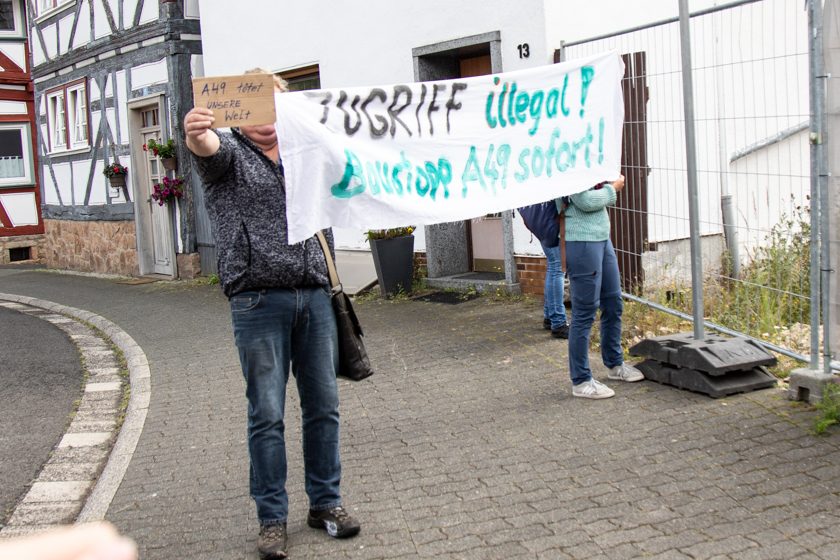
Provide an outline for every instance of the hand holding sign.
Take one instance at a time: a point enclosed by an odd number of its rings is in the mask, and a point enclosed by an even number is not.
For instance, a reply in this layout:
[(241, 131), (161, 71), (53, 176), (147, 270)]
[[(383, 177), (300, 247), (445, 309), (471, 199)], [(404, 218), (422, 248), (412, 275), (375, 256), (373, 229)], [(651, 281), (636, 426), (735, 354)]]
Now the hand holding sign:
[(224, 76), (193, 79), (194, 106), (211, 110), (217, 127), (235, 127), (272, 124), (277, 120), (274, 101), (274, 85), (273, 76), (269, 74), (247, 74), (235, 76)]

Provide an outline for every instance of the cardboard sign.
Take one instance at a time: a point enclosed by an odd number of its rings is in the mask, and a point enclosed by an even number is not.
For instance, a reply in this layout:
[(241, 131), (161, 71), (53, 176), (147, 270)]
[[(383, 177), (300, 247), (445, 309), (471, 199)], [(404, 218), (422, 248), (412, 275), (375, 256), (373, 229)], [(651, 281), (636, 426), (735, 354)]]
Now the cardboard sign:
[(269, 74), (247, 74), (243, 75), (197, 78), (192, 80), (195, 106), (211, 109), (216, 120), (214, 126), (218, 128), (260, 125), (276, 123), (273, 76)]

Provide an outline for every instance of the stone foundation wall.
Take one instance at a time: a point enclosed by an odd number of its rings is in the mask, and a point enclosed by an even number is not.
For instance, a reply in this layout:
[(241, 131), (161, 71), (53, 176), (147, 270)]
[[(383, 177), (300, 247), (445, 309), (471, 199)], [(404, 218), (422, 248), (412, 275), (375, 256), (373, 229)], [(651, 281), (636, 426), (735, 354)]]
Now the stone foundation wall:
[(77, 221), (48, 219), (44, 220), (46, 243), (43, 263), (52, 268), (133, 276), (139, 275), (139, 268), (137, 260), (135, 225), (134, 221)]
[(34, 264), (32, 263), (44, 264), (44, 260), (46, 245), (46, 240), (45, 236), (41, 234), (35, 235), (24, 235), (18, 236), (0, 237), (0, 264), (10, 264), (10, 249), (29, 247), (30, 251), (29, 260), (21, 261), (16, 261), (12, 264)]
[(201, 275), (201, 265), (199, 253), (182, 253), (176, 255), (178, 278), (186, 280), (196, 278)]

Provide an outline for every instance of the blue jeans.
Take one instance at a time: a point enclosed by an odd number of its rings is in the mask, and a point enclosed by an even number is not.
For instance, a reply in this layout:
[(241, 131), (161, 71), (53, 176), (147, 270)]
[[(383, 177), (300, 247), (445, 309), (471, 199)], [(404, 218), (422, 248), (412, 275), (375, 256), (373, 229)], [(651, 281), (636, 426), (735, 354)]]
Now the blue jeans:
[(609, 368), (623, 364), (623, 355), (621, 345), (621, 321), (623, 306), (618, 265), (614, 249), (610, 240), (598, 242), (566, 241), (567, 266), (570, 280), (571, 300), (573, 309), (569, 340), (569, 355), (570, 375), (573, 385), (590, 380), (592, 375), (589, 363), (589, 346), (591, 329), (596, 313), (600, 309), (601, 354), (604, 365)]
[(230, 299), (234, 335), (246, 384), (248, 404), (248, 435), (250, 462), (250, 493), (256, 503), (260, 524), (285, 522), (288, 514), (288, 497), (285, 487), (287, 471), (284, 431), (284, 412), (289, 371), (295, 376), (302, 413), (303, 451), (305, 474), (305, 487), (312, 509), (323, 510), (340, 505), (339, 405), (336, 375), (338, 350), (335, 317), (329, 295), (324, 287), (323, 288), (275, 289), (241, 292)]
[(566, 312), (564, 302), (564, 272), (561, 265), (561, 258), (559, 245), (555, 247), (548, 247), (541, 243), (546, 259), (546, 268), (544, 292), (544, 318), (550, 320), (552, 330), (556, 330), (561, 326), (567, 323)]

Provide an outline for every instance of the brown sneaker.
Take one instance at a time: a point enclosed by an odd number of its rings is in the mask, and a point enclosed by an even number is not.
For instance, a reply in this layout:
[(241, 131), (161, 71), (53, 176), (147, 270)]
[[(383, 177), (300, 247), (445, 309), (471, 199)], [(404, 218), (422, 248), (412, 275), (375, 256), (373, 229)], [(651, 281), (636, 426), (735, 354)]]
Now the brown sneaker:
[(311, 527), (325, 529), (330, 536), (336, 538), (348, 538), (357, 535), (360, 531), (360, 523), (354, 518), (342, 507), (338, 506), (327, 510), (309, 510), (307, 524)]
[(258, 549), (261, 560), (286, 559), (287, 555), (286, 549), (287, 545), (287, 538), (286, 523), (277, 523), (275, 524), (265, 525), (261, 526), (258, 541)]

